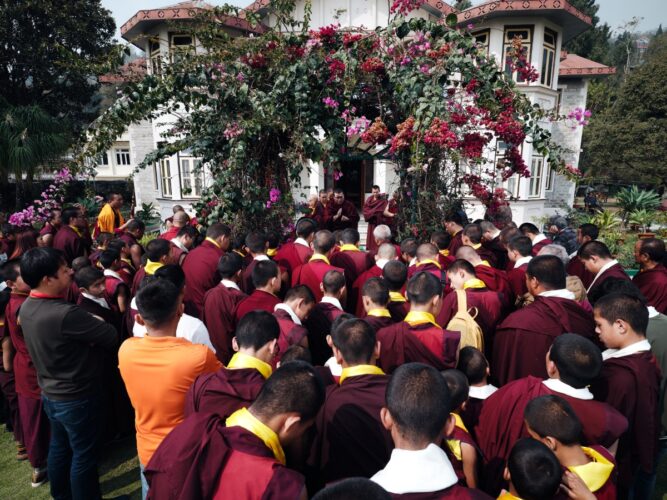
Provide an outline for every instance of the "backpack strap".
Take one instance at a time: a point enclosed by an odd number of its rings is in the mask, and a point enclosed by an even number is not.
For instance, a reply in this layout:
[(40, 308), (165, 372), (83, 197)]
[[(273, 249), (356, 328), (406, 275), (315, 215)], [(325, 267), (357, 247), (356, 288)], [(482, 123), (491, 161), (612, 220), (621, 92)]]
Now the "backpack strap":
[(458, 311), (466, 311), (467, 309), (467, 299), (465, 290), (457, 290), (459, 289), (455, 290), (457, 297), (457, 301)]

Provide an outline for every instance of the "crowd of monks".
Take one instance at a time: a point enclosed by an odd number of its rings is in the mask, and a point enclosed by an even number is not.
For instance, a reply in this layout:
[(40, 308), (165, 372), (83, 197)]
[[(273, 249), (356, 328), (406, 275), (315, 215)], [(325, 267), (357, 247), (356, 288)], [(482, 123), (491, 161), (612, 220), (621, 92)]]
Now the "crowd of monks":
[[(651, 498), (667, 422), (664, 397), (667, 366), (667, 258), (664, 240), (652, 238), (637, 241), (634, 254), (640, 271), (632, 280), (602, 241), (594, 224), (576, 227), (576, 244), (562, 232), (573, 230), (558, 224), (548, 236), (531, 223), (467, 221), (461, 212), (451, 212), (429, 241), (395, 240), (395, 204), (375, 186), (361, 213), (369, 225), (367, 245), (359, 245), (358, 212), (340, 190), (322, 191), (287, 242), (266, 230), (240, 234), (219, 222), (204, 229), (179, 208), (167, 222), (168, 230), (143, 246), (144, 225), (136, 220), (124, 221), (118, 212), (123, 200), (112, 194), (92, 237), (79, 207), (54, 212), (33, 245), (55, 247), (76, 273), (64, 298), (116, 327), (119, 345), (131, 338), (153, 334), (149, 313), (150, 295), (159, 293), (158, 281), (184, 277), (177, 300), (184, 310), (173, 335), (210, 348), (218, 364), (176, 391), (183, 412), (168, 429), (156, 429), (156, 449), (142, 461), (150, 498), (450, 498)], [(21, 280), (17, 238), (3, 230), (2, 250), (10, 259), (3, 265), (2, 388), (8, 428), (14, 429), (19, 459), (28, 459), (37, 472), (46, 466), (50, 425), (39, 404), (40, 386), (17, 316), (31, 289)], [(144, 408), (129, 385), (122, 357), (113, 357), (106, 370), (107, 440), (133, 431), (132, 420), (139, 426), (146, 413), (160, 413), (160, 408)]]

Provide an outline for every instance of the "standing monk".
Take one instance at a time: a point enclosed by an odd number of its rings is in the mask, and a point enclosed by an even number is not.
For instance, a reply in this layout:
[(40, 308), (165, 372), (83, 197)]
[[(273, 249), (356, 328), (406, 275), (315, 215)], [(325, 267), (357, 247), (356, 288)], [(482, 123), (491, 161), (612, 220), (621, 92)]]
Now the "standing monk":
[(77, 257), (83, 256), (87, 256), (86, 243), (84, 239), (84, 230), (87, 223), (80, 209), (73, 207), (64, 210), (62, 213), (62, 222), (63, 224), (56, 234), (53, 241), (53, 248), (61, 251), (68, 265), (71, 265), (73, 260)]
[(304, 218), (299, 219), (296, 225), (296, 238), (294, 242), (284, 243), (278, 250), (274, 258), (280, 267), (287, 270), (290, 275), (290, 280), (294, 270), (298, 267), (308, 262), (313, 253), (311, 245), (317, 230), (317, 224), (312, 218)]
[(663, 314), (667, 314), (667, 269), (664, 264), (667, 256), (665, 249), (665, 242), (661, 239), (650, 238), (638, 240), (635, 246), (635, 260), (640, 266), (640, 271), (632, 280), (646, 298), (649, 305), (654, 307), (659, 312)]
[(114, 234), (121, 232), (126, 227), (126, 223), (120, 211), (120, 207), (122, 206), (124, 200), (122, 195), (118, 193), (112, 193), (108, 195), (107, 202), (102, 208), (98, 215), (94, 233), (94, 236), (102, 232), (106, 232)]
[[(585, 288), (588, 288), (591, 284), (595, 276), (595, 274), (589, 272), (584, 265), (582, 261), (577, 254), (579, 252), (575, 251), (569, 255), (570, 259), (567, 268), (568, 275), (573, 275), (580, 278)], [(578, 248), (582, 246), (587, 242), (597, 240), (599, 234), (599, 230), (597, 226), (589, 223), (584, 223), (577, 230), (577, 244)]]
[(387, 207), (388, 203), (386, 194), (381, 193), (379, 186), (373, 184), (371, 194), (364, 203), (363, 210), (364, 219), (368, 224), (366, 248), (366, 251), (371, 252), (376, 251), (377, 247), (373, 235), (373, 231), (376, 226), (384, 223), (384, 212)]
[(331, 257), (335, 243), (335, 239), (333, 233), (327, 230), (321, 230), (316, 233), (313, 242), (314, 253), (307, 263), (302, 265), (295, 269), (292, 275), (292, 286), (303, 284), (309, 287), (317, 302), (323, 297), (323, 293), (320, 287), (324, 276), (328, 271), (333, 270), (344, 272), (343, 269), (332, 266), (329, 259)]
[(452, 237), (448, 248), (449, 254), (447, 255), (454, 256), (459, 247), (463, 245), (462, 236), (463, 226), (465, 222), (463, 215), (458, 211), (453, 211), (446, 215), (444, 225), (446, 230), (450, 235)]
[(483, 221), (479, 224), (482, 231), (482, 246), (494, 253), (496, 264), (493, 266), (497, 269), (506, 271), (508, 258), (506, 250), (500, 240), (501, 231), (491, 222), (487, 221)]
[(326, 208), (326, 218), (330, 224), (331, 231), (342, 230), (348, 228), (358, 229), (359, 215), (357, 210), (353, 203), (346, 199), (342, 189), (336, 188), (334, 191), (333, 202), (329, 203)]
[(130, 251), (130, 260), (125, 263), (132, 267), (135, 272), (142, 266), (142, 257), (144, 250), (139, 241), (143, 237), (145, 229), (145, 225), (143, 221), (134, 219), (129, 221), (123, 233), (119, 238), (127, 243)]
[(553, 243), (553, 241), (549, 239), (543, 234), (540, 231), (534, 224), (530, 223), (524, 223), (519, 226), (519, 230), (522, 234), (530, 239), (532, 243), (532, 255), (535, 256), (537, 255), (542, 247)]
[(578, 251), (578, 256), (582, 261), (586, 269), (594, 275), (593, 281), (586, 290), (589, 302), (594, 305), (597, 300), (601, 297), (602, 293), (601, 286), (606, 279), (613, 278), (618, 278), (630, 280), (624, 269), (612, 255), (608, 247), (603, 243), (599, 241), (590, 241), (582, 246)]
[(351, 290), (354, 281), (374, 264), (374, 258), (366, 251), (360, 250), (358, 246), (360, 237), (358, 231), (354, 229), (349, 228), (342, 231), (341, 238), (342, 244), (339, 249), (339, 251), (332, 255), (331, 262), (334, 266), (344, 269), (345, 277), (348, 290)]
[(62, 224), (62, 217), (61, 219), (62, 211), (56, 208), (50, 211), (48, 218), (44, 225), (40, 231), (38, 240), (39, 246), (52, 246), (54, 237)]

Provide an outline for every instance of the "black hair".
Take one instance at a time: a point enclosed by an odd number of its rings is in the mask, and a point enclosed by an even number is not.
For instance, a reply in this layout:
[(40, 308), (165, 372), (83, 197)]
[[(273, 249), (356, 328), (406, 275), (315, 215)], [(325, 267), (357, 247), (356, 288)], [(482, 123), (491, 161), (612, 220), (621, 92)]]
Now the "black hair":
[(469, 224), (464, 227), (463, 231), (463, 235), (467, 236), (473, 244), (477, 244), (481, 243), (482, 233), (481, 225), (473, 223), (474, 224)]
[(86, 267), (88, 267), (92, 265), (91, 261), (88, 257), (84, 256), (80, 256), (73, 259), (72, 262), (71, 268), (72, 268), (74, 272), (76, 272)]
[(268, 248), (271, 249), (276, 249), (279, 247), (280, 243), (280, 236), (278, 232), (274, 230), (270, 230), (265, 233), (266, 240), (268, 244)]
[(138, 230), (144, 231), (145, 229), (145, 223), (142, 221), (138, 219), (133, 219), (127, 223), (125, 230), (129, 232), (130, 232)]
[(253, 253), (257, 254), (266, 252), (267, 244), (267, 239), (265, 234), (260, 232), (251, 232), (246, 236), (245, 241), (245, 246)]
[(408, 272), (407, 266), (403, 263), (397, 260), (393, 260), (386, 263), (382, 271), (382, 277), (386, 282), (390, 291), (400, 291), (405, 284)]
[(579, 249), (577, 253), (579, 258), (585, 260), (590, 260), (594, 256), (604, 259), (611, 259), (612, 257), (611, 253), (609, 249), (603, 242), (599, 241), (589, 241), (582, 245)]
[(305, 304), (315, 304), (315, 297), (309, 287), (305, 285), (296, 285), (288, 290), (285, 295), (284, 302), (288, 302), (292, 300), (299, 299), (303, 299)]
[(456, 210), (455, 211), (451, 211), (445, 215), (444, 222), (452, 222), (458, 225), (463, 226), (467, 221), (467, 217), (463, 217), (465, 216), (460, 211)]
[(48, 247), (38, 247), (29, 250), (22, 256), (20, 265), (21, 275), (25, 283), (32, 288), (37, 288), (44, 277), (55, 277), (60, 267), (66, 262), (62, 253), (58, 250)]
[(532, 256), (532, 242), (529, 237), (525, 236), (518, 236), (513, 238), (507, 243), (507, 247), (511, 250), (517, 251), (522, 257)]
[(147, 259), (153, 262), (158, 262), (161, 258), (170, 254), (171, 248), (169, 241), (161, 238), (155, 238), (148, 243), (145, 248)]
[(21, 258), (16, 258), (7, 261), (3, 264), (1, 268), (2, 276), (3, 281), (9, 280), (15, 282), (21, 274), (20, 273), (20, 268)]
[(351, 228), (347, 228), (342, 231), (340, 239), (344, 244), (356, 244), (360, 241), (360, 237), (359, 232), (355, 229)]
[(315, 252), (321, 254), (326, 254), (332, 249), (333, 249), (336, 243), (336, 240), (332, 232), (327, 230), (319, 230), (315, 235), (313, 242), (313, 247)]
[(340, 351), (343, 358), (347, 364), (355, 365), (364, 364), (369, 364), (375, 348), (376, 342), (376, 334), (374, 329), (365, 321), (357, 318), (348, 320), (337, 326), (335, 330), (332, 330), (332, 340), (335, 347)]
[(602, 367), (602, 356), (600, 350), (593, 342), (579, 334), (567, 333), (558, 336), (553, 342), (550, 350), (549, 357), (555, 364), (559, 372), (559, 377), (562, 382), (579, 389), (590, 385), (598, 375)]
[(280, 360), (281, 365), (294, 361), (302, 361), (312, 365), (312, 357), (311, 353), (309, 349), (299, 344), (294, 344), (289, 346), (285, 352), (281, 353)]
[(137, 293), (136, 298), (137, 310), (147, 325), (157, 328), (171, 321), (177, 313), (178, 307), (180, 303), (180, 290), (170, 281), (166, 279), (154, 278), (145, 284), (141, 288)]
[(521, 233), (525, 235), (530, 234), (538, 235), (540, 232), (539, 228), (535, 225), (531, 223), (523, 223), (518, 228)]
[(165, 265), (157, 269), (154, 274), (155, 278), (165, 279), (169, 281), (174, 284), (179, 291), (183, 291), (186, 282), (185, 278), (185, 274), (181, 266), (173, 264)]
[(580, 230), (582, 236), (588, 236), (592, 240), (596, 240), (599, 236), (599, 229), (597, 225), (589, 223), (585, 223), (580, 225), (578, 229)]
[(88, 266), (81, 269), (75, 273), (74, 279), (78, 287), (88, 289), (96, 282), (104, 278), (103, 271), (97, 268), (92, 266)]
[(524, 500), (542, 500), (553, 497), (559, 491), (562, 475), (562, 470), (558, 459), (548, 447), (539, 441), (528, 438), (524, 438), (516, 442), (511, 451), (508, 460), (508, 467), (513, 485), (519, 497)]
[(414, 275), (409, 281), (407, 287), (407, 293), (408, 299), (411, 304), (421, 305), (425, 305), (434, 297), (443, 295), (443, 287), (441, 281), (431, 273), (422, 271)]
[(553, 437), (566, 446), (576, 445), (581, 443), (582, 431), (582, 424), (569, 403), (564, 399), (556, 395), (544, 395), (531, 400), (524, 409), (524, 418), (531, 430), (543, 438), (548, 437)]
[(254, 288), (261, 288), (266, 286), (270, 280), (277, 277), (279, 273), (278, 265), (274, 261), (268, 260), (261, 260), (256, 263), (252, 270), (251, 277)]
[(391, 500), (391, 495), (379, 485), (369, 479), (362, 477), (351, 477), (334, 483), (319, 491), (311, 500), (356, 500), (362, 498), (365, 500)]
[(120, 259), (120, 253), (118, 250), (109, 248), (103, 251), (102, 251), (99, 257), (98, 261), (104, 269), (108, 269), (112, 267), (113, 263)]
[(251, 348), (257, 351), (269, 342), (278, 338), (280, 333), (280, 328), (276, 318), (267, 311), (260, 310), (256, 310), (248, 313), (240, 320), (236, 329), (235, 336), (238, 344), (240, 348)]
[(243, 265), (243, 260), (237, 253), (233, 252), (228, 252), (221, 256), (218, 262), (217, 269), (222, 279), (231, 279), (235, 275), (242, 269)]
[(438, 250), (436, 246), (430, 243), (422, 243), (417, 249), (416, 257), (421, 261), (427, 258), (437, 258)]
[(469, 383), (464, 373), (456, 369), (450, 369), (440, 372), (446, 382), (449, 390), (450, 398), (450, 404), (453, 411), (460, 409), (463, 404), (468, 400), (469, 394)]
[(567, 275), (564, 263), (560, 258), (554, 255), (540, 255), (531, 259), (527, 266), (526, 275), (530, 278), (536, 278), (540, 284), (548, 290), (557, 290), (566, 288), (566, 279)]
[(437, 246), (439, 250), (444, 250), (448, 248), (451, 241), (451, 235), (444, 231), (437, 231), (431, 234), (431, 241)]
[(362, 287), (362, 296), (367, 296), (375, 304), (385, 306), (389, 301), (389, 289), (384, 279), (378, 277), (374, 277), (367, 280)]
[(460, 350), (458, 362), (456, 368), (466, 376), (470, 385), (478, 384), (484, 381), (487, 376), (487, 370), (489, 367), (488, 361), (482, 352), (474, 347), (470, 346), (466, 346)]
[(447, 273), (455, 273), (458, 271), (463, 271), (471, 275), (476, 277), (476, 272), (474, 267), (471, 263), (466, 260), (462, 259), (458, 259), (451, 263), (447, 269)]
[(231, 230), (228, 226), (221, 223), (215, 223), (208, 227), (206, 233), (206, 237), (210, 238), (214, 240), (222, 236), (229, 237), (231, 236)]
[(400, 245), (400, 249), (402, 254), (407, 254), (412, 258), (416, 257), (417, 249), (419, 245), (415, 238), (407, 238), (402, 240)]
[(61, 215), (62, 225), (70, 225), (71, 220), (77, 218), (81, 213), (81, 209), (74, 207), (70, 207), (63, 210)]
[(339, 271), (331, 270), (327, 271), (323, 277), (322, 282), (324, 292), (332, 294), (337, 294), (346, 284), (345, 278), (344, 274)]
[(123, 240), (119, 238), (113, 240), (108, 243), (107, 250), (117, 250), (120, 254), (122, 253), (122, 249), (127, 247), (128, 243), (124, 240)]
[(189, 224), (186, 224), (186, 225), (180, 228), (177, 234), (177, 238), (179, 238), (185, 235), (186, 235), (192, 238), (192, 239), (196, 239), (199, 234), (199, 231), (193, 226)]
[(296, 228), (296, 235), (301, 238), (306, 239), (317, 230), (317, 226), (316, 222), (312, 219), (304, 217), (297, 221)]
[(661, 263), (664, 261), (666, 252), (665, 251), (665, 244), (662, 239), (654, 238), (647, 238), (641, 240), (639, 251), (640, 254), (645, 254), (652, 262)]
[(353, 319), (357, 319), (353, 314), (347, 313), (343, 313), (339, 315), (338, 315), (332, 322), (330, 331), (332, 332), (345, 321)]
[(114, 234), (109, 232), (100, 232), (96, 238), (96, 242), (98, 246), (104, 246), (114, 239)]
[(648, 310), (644, 303), (638, 298), (628, 295), (617, 293), (613, 293), (604, 296), (597, 300), (594, 306), (594, 309), (600, 317), (604, 318), (607, 322), (612, 323), (619, 319), (624, 321), (629, 324), (633, 331), (638, 335), (645, 336), (649, 320)]

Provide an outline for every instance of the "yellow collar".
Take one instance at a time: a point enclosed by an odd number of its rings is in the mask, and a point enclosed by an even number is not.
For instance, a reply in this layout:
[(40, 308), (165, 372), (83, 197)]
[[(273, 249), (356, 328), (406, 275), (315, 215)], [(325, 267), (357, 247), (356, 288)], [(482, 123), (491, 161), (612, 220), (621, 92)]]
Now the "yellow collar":
[(484, 288), (486, 287), (485, 283), (479, 279), (477, 278), (472, 278), (468, 280), (463, 284), (463, 289), (465, 290), (471, 288), (477, 289)]
[(326, 264), (330, 265), (330, 262), (326, 255), (315, 253), (314, 253), (310, 259), (309, 262), (311, 262), (315, 260), (321, 260), (325, 262)]
[(269, 248), (266, 253), (268, 257), (273, 257), (277, 254), (278, 250), (277, 248)]
[(72, 225), (69, 225), (70, 228), (80, 237), (82, 237), (82, 233), (80, 229)]
[(444, 250), (439, 250), (439, 252), (442, 256), (446, 257), (449, 256), (449, 250), (447, 249), (442, 249)]
[(416, 264), (416, 267), (421, 267), (419, 266), (425, 265), (429, 263), (434, 265), (439, 269), (441, 269), (441, 265), (437, 262), (431, 259), (427, 259), (425, 260), (420, 262)]
[(240, 256), (240, 257), (245, 258), (246, 256), (247, 255), (243, 252), (239, 250), (234, 250), (232, 251)]
[(388, 309), (384, 308), (374, 308), (376, 309), (372, 309), (367, 312), (367, 316), (380, 317), (391, 317), (391, 315)]
[(405, 316), (404, 321), (412, 326), (429, 323), (437, 327), (440, 327), (436, 322), (433, 314), (423, 311), (411, 311)]
[(217, 247), (219, 249), (221, 249), (221, 247), (219, 243), (213, 239), (209, 237), (206, 237), (205, 240), (211, 243)]
[(144, 267), (145, 273), (148, 275), (153, 275), (157, 269), (158, 269), (164, 266), (165, 265), (161, 262), (154, 262), (150, 260), (147, 260), (146, 264)]
[(474, 244), (470, 245), (473, 249), (477, 250), (483, 245), (480, 243), (478, 244)]
[(608, 480), (614, 468), (614, 464), (607, 459), (594, 449), (581, 446), (584, 453), (593, 460), (587, 464), (576, 466), (570, 466), (568, 469), (578, 475), (592, 492), (599, 490)]
[(340, 251), (360, 251), (358, 247), (356, 245), (352, 244), (344, 244), (339, 247)]
[(123, 258), (119, 259), (123, 262), (125, 262), (127, 264), (134, 270), (134, 266), (131, 260), (127, 258)]
[(458, 413), (453, 412), (449, 414), (454, 417), (455, 421), (455, 426), (462, 430), (466, 432), (469, 432), (464, 424), (462, 419)]
[(272, 375), (272, 367), (263, 361), (255, 357), (237, 351), (232, 357), (227, 366), (230, 369), (238, 369), (249, 368), (256, 369), (266, 380)]
[(340, 385), (346, 378), (364, 375), (384, 375), (382, 369), (374, 365), (358, 365), (351, 367), (343, 368), (339, 380)]
[(246, 408), (242, 408), (231, 415), (226, 419), (226, 427), (240, 426), (253, 434), (263, 441), (266, 446), (272, 451), (277, 461), (284, 465), (286, 464), (285, 455), (277, 434), (271, 429), (249, 412)]
[[(462, 461), (461, 441), (456, 439), (446, 439), (446, 443), (451, 452), (455, 456), (458, 461)], [(456, 413), (450, 413), (450, 415), (454, 417), (455, 421), (455, 426), (467, 432), (468, 431), (463, 422), (460, 416)]]
[(398, 302), (402, 303), (407, 302), (407, 299), (399, 292), (394, 291), (390, 291), (389, 294), (390, 298), (390, 302)]
[(500, 495), (500, 496), (497, 497), (497, 500), (521, 500), (520, 497), (517, 497), (511, 494), (509, 491), (503, 490)]
[(486, 260), (482, 260), (476, 267), (480, 265), (487, 266), (487, 267), (491, 267), (490, 263)]

